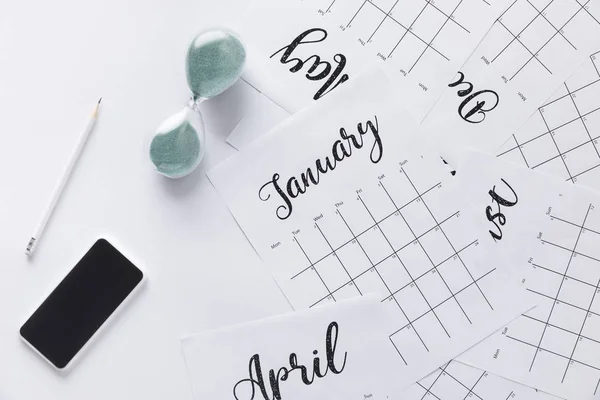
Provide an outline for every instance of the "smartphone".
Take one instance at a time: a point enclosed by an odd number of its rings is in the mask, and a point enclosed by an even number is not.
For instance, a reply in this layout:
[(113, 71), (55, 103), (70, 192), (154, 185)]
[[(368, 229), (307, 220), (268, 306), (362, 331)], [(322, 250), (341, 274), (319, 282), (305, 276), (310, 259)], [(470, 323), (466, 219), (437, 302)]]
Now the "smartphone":
[(99, 239), (36, 310), (20, 329), (20, 337), (32, 348), (55, 368), (62, 371), (67, 370), (73, 365), (76, 359), (106, 325), (113, 316), (128, 302), (144, 281), (144, 273), (105, 239)]

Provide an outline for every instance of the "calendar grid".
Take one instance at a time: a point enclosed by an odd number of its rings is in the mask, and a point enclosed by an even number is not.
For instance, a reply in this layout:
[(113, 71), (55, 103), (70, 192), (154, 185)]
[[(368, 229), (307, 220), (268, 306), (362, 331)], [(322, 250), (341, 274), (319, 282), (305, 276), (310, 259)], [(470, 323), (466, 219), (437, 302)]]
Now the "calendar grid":
[(590, 287), (596, 288), (597, 286), (593, 284), (569, 275), (570, 274), (562, 274), (549, 268), (540, 265), (535, 263), (531, 263), (535, 268), (539, 268), (551, 273), (561, 276), (568, 279), (572, 280)]
[[(375, 270), (379, 278), (383, 283), (387, 290), (390, 294), (392, 293), (390, 288), (381, 275), (377, 267), (373, 262), (367, 253), (357, 237), (346, 221), (342, 214), (340, 210), (338, 210), (338, 214), (350, 232), (352, 236), (369, 262), (371, 266), (371, 268)], [(404, 317), (409, 321), (409, 318), (397, 299), (394, 298), (395, 303), (400, 310)], [(415, 328), (415, 333), (419, 340), (427, 351), (429, 351), (429, 349), (416, 329)], [(393, 345), (405, 364), (406, 365), (408, 364), (397, 347), (393, 341), (392, 342)], [(367, 272), (370, 269), (367, 269), (363, 274)], [(343, 286), (338, 289), (339, 291)], [(311, 305), (312, 308), (315, 304)], [(361, 276), (362, 274), (358, 275)], [(323, 299), (319, 300), (322, 301)]]
[[(495, 61), (513, 44), (515, 40), (529, 28), (541, 14), (547, 10), (554, 1), (555, 0), (551, 0), (532, 20), (528, 22), (522, 30), (515, 34), (507, 28), (502, 24), (506, 29), (513, 37), (509, 42), (496, 56), (491, 59), (492, 64)], [(498, 19), (497, 21), (501, 23), (503, 19), (519, 0), (515, 0), (507, 9)]]
[(482, 372), (480, 376), (477, 380), (473, 385), (473, 386), (469, 388), (469, 393), (468, 391), (467, 397), (471, 394), (475, 393), (474, 392), (475, 387), (477, 386), (484, 377), (486, 374), (485, 370), (484, 372)]
[(341, 260), (336, 252), (331, 245), (329, 241), (319, 226), (316, 222), (315, 225), (321, 235), (336, 258), (346, 274), (350, 280), (350, 283), (357, 289), (358, 293), (358, 294), (362, 296), (362, 293), (359, 288), (354, 281), (354, 280)]
[(333, 0), (328, 7), (325, 12), (327, 13), (331, 11), (332, 7), (333, 7), (337, 0)]
[[(568, 219), (559, 217), (553, 214), (548, 214), (551, 222), (578, 229), (574, 245), (569, 247), (544, 239), (540, 240), (542, 245), (548, 245), (565, 252), (569, 254), (564, 270), (558, 271), (547, 267), (535, 262), (531, 261), (532, 267), (538, 270), (560, 277), (560, 283), (555, 295), (550, 295), (527, 287), (529, 292), (548, 300), (553, 303), (545, 320), (524, 314), (523, 317), (533, 322), (544, 326), (537, 344), (508, 334), (507, 338), (530, 347), (535, 348), (529, 369), (531, 373), (541, 351), (566, 361), (566, 363), (561, 382), (563, 383), (573, 365), (577, 364), (600, 372), (600, 366), (578, 358), (576, 352), (583, 340), (591, 344), (600, 345), (600, 338), (595, 338), (585, 333), (585, 329), (592, 317), (600, 317), (600, 314), (592, 309), (600, 291), (600, 279), (593, 282), (579, 278), (571, 272), (573, 262), (576, 257), (582, 257), (600, 267), (600, 259), (579, 250), (583, 235), (594, 235), (595, 242), (600, 241), (600, 232), (586, 226), (590, 216), (594, 209), (594, 204), (589, 204), (581, 222), (575, 222)], [(578, 328), (561, 326), (558, 322), (551, 322), (553, 316), (556, 312), (556, 307), (559, 304), (569, 310), (576, 310), (585, 314)], [(549, 348), (543, 344), (549, 328), (568, 334), (574, 341), (571, 350), (567, 352)], [(576, 304), (575, 300), (567, 299), (568, 295), (563, 294), (564, 286), (566, 281), (572, 281), (594, 290), (586, 304)]]
[[(455, 8), (451, 14), (446, 16), (446, 19), (433, 38), (428, 42), (425, 41), (419, 37), (420, 40), (426, 43), (426, 47), (411, 67), (408, 72), (410, 73), (415, 68), (422, 57), (429, 48), (433, 49), (432, 42), (436, 38), (446, 25), (448, 21), (452, 19), (453, 14), (463, 2), (463, 0), (460, 1)], [(427, 8), (430, 3), (429, 1), (425, 1), (425, 5), (416, 17), (408, 28), (406, 28), (404, 33), (390, 52), (388, 56), (390, 58), (405, 38), (408, 32), (412, 32), (414, 26)], [(443, 57), (447, 60), (450, 60), (445, 56)], [(465, 29), (462, 25), (458, 24), (460, 26)]]
[(584, 4), (582, 5), (579, 0), (575, 0), (578, 4), (582, 6), (583, 9), (596, 23), (600, 24), (600, 21), (592, 14), (589, 11), (585, 6), (589, 3), (589, 0)]
[[(449, 15), (442, 13), (446, 18), (444, 22), (433, 37), (429, 42), (426, 47), (421, 53), (415, 62), (411, 67), (408, 72), (410, 73), (416, 66), (422, 58), (428, 49), (431, 48), (431, 45), (436, 38), (437, 38), (444, 28), (452, 18), (450, 15), (455, 15), (454, 14), (461, 5), (464, 0), (460, 0), (459, 2), (453, 10), (451, 14)], [(428, 0), (427, 5), (431, 2)]]
[[(550, 169), (556, 167), (555, 163), (560, 163), (560, 168), (564, 173), (565, 180), (576, 184), (580, 178), (600, 167), (600, 151), (598, 147), (600, 138), (600, 128), (594, 124), (600, 109), (599, 104), (592, 102), (595, 97), (590, 97), (590, 93), (600, 93), (600, 71), (597, 64), (598, 51), (590, 56), (586, 69), (586, 76), (582, 72), (575, 76), (577, 84), (565, 82), (562, 87), (562, 93), (540, 107), (535, 115), (523, 129), (512, 136), (513, 144), (507, 143), (499, 153), (498, 157), (508, 156), (515, 152), (519, 153), (519, 158), (529, 169)], [(532, 133), (528, 128), (537, 120), (543, 127), (543, 131), (526, 139), (518, 139), (526, 134)], [(581, 134), (575, 137), (571, 130), (582, 129)], [(551, 112), (556, 108), (566, 113), (564, 117), (556, 112)], [(553, 151), (544, 145), (545, 141), (551, 141)], [(556, 120), (552, 123), (548, 122), (548, 118)], [(565, 142), (560, 144), (558, 139)], [(585, 82), (581, 81), (585, 76)]]
[[(305, 272), (311, 269), (316, 264), (322, 261), (334, 253), (332, 252), (326, 254), (315, 262), (310, 262), (310, 265), (296, 274), (291, 278), (292, 280), (296, 278)], [(375, 227), (376, 223), (368, 227), (361, 232), (355, 236), (359, 237)], [(408, 206), (419, 199), (418, 195), (400, 208), (402, 209)], [(335, 249), (336, 252), (351, 242), (354, 239), (350, 239)], [(425, 194), (429, 192), (434, 189), (439, 187), (441, 183), (437, 183), (437, 184), (431, 187), (422, 194)], [(392, 212), (380, 220), (379, 223), (384, 221), (393, 216), (396, 212)], [(431, 228), (431, 229), (423, 234), (424, 235), (435, 228)]]
[[(545, 352), (561, 358), (567, 360), (570, 358), (564, 355), (563, 355), (544, 347), (539, 347), (536, 345), (520, 339), (507, 335), (506, 336), (510, 339), (523, 344), (537, 349), (538, 353), (541, 350), (545, 351)], [(600, 368), (578, 360), (572, 359), (571, 361), (598, 371), (600, 371)]]
[[(396, 204), (383, 184), (384, 183), (380, 183), (381, 186), (390, 200), (409, 229), (411, 233), (414, 237), (416, 241), (425, 254), (432, 266), (432, 272), (435, 271), (441, 279), (447, 289), (464, 315), (467, 320), (472, 324), (471, 320), (468, 316), (463, 307), (458, 300), (447, 283), (443, 276), (438, 269), (438, 266), (434, 263), (421, 242), (415, 233), (406, 220), (406, 219), (402, 213), (398, 208)], [(443, 232), (441, 225), (436, 221), (432, 214), (431, 214), (436, 224), (433, 229), (439, 229)], [(405, 175), (410, 183), (410, 179), (406, 173), (402, 168), (401, 170)], [(458, 255), (450, 242), (446, 237), (452, 248), (454, 252)], [(421, 199), (425, 207), (427, 208), (426, 204), (423, 199)], [(433, 308), (431, 311), (433, 312)]]
[(538, 10), (533, 3), (529, 0), (526, 1), (531, 5), (532, 9), (533, 7), (536, 11), (538, 16), (542, 16), (547, 23), (559, 34), (560, 34), (571, 47), (576, 50), (576, 46), (571, 43), (571, 42), (564, 34), (560, 29), (556, 28), (552, 22), (548, 19), (543, 11), (545, 10)]
[(477, 282), (474, 278), (471, 272), (450, 240), (441, 226), (439, 225), (435, 216), (431, 211), (427, 204), (420, 193), (418, 191), (415, 185), (409, 176), (403, 168), (400, 169), (406, 177), (412, 187), (420, 198), (428, 212), (432, 218), (439, 228), (441, 232), (467, 273), (475, 286), (476, 286), (482, 296), (485, 300), (489, 307), (493, 310), (493, 307), (481, 289)]
[[(444, 400), (450, 396), (447, 392), (450, 382), (454, 388), (453, 398), (474, 398), (480, 400), (486, 400), (491, 396), (496, 399), (499, 398), (498, 388), (505, 391), (502, 398), (508, 400), (516, 397), (521, 399), (520, 395), (529, 392), (533, 393), (536, 390), (529, 388), (523, 388), (523, 393), (517, 396), (516, 390), (522, 386), (515, 383), (502, 383), (503, 379), (490, 374), (486, 371), (460, 364), (455, 361), (451, 361), (435, 371), (435, 380), (432, 373), (428, 378), (434, 380), (429, 384), (424, 384), (423, 381), (417, 382), (417, 386), (422, 389), (422, 395), (419, 391), (420, 400), (424, 400), (431, 397), (440, 400)], [(483, 380), (494, 380), (497, 385), (483, 384)]]
[[(470, 243), (455, 253), (448, 257), (444, 260), (428, 270), (420, 275), (415, 279), (417, 280), (432, 272), (434, 269), (439, 267), (443, 264), (459, 254), (464, 250), (465, 250), (478, 242), (475, 239), (474, 241)], [(382, 302), (387, 300), (394, 295), (398, 293), (409, 286), (410, 286), (410, 283), (403, 286), (399, 289), (391, 294), (390, 296), (383, 299)]]
[(570, 98), (577, 113), (578, 117), (581, 121), (584, 128), (589, 138), (589, 143), (591, 143), (599, 159), (600, 159), (600, 154), (598, 151), (597, 145), (596, 144), (590, 133), (590, 131), (586, 123), (586, 121), (583, 117), (574, 99), (573, 93), (570, 91), (568, 86), (566, 82), (565, 81), (564, 85), (567, 91), (567, 95), (569, 99)]
[[(388, 18), (399, 26), (405, 30), (405, 34), (410, 33), (414, 37), (424, 44), (429, 46), (429, 48), (448, 61), (450, 59), (438, 50), (429, 44), (419, 36), (412, 32), (411, 27), (407, 27), (403, 24), (390, 15), (391, 9), (388, 13), (382, 9), (370, 0), (366, 0), (346, 26), (349, 27), (354, 20), (359, 14), (365, 4), (368, 3), (378, 10), (385, 14), (384, 18), (376, 29), (371, 35), (367, 41), (367, 42), (371, 41), (381, 26)], [(399, 44), (394, 47), (394, 49), (388, 55), (389, 58), (395, 50)], [(459, 24), (461, 27), (463, 26)]]
[[(427, 5), (430, 3), (426, 2), (424, 6), (419, 13), (412, 22), (409, 27), (405, 29), (405, 32), (389, 54), (388, 58), (389, 57), (393, 54), (400, 44), (404, 39), (409, 31), (412, 32), (413, 27), (414, 25), (419, 19), (427, 7)], [(428, 47), (430, 44), (426, 43)]]
[[(574, 50), (576, 48), (563, 32), (564, 30), (575, 18), (583, 10), (591, 16), (586, 7), (591, 0), (589, 0), (582, 4), (578, 0), (574, 0), (578, 6), (577, 10), (573, 13), (567, 21), (558, 28), (547, 18), (545, 14), (555, 2), (555, 0), (551, 0), (545, 7), (539, 10), (528, 0), (525, 0), (535, 12), (535, 16), (519, 31), (515, 33), (503, 23), (503, 20), (511, 10), (518, 0), (515, 0), (507, 10), (499, 17), (497, 21), (512, 37), (506, 45), (492, 58), (491, 63), (497, 61), (513, 44), (517, 43), (531, 55), (512, 75), (509, 80), (513, 79), (523, 71), (532, 60), (536, 60), (550, 75), (552, 71), (540, 58), (540, 53), (558, 36), (562, 37)], [(547, 24), (554, 32), (543, 44), (533, 49), (524, 43), (520, 38), (538, 20), (540, 16), (545, 20)], [(596, 22), (598, 21), (592, 16)]]
[[(561, 152), (559, 147), (554, 136), (551, 133), (550, 137), (558, 153), (558, 158), (559, 156), (566, 170), (570, 180), (573, 181), (573, 176), (565, 160), (564, 154), (562, 153)], [(550, 129), (546, 119), (543, 114), (540, 114), (545, 126), (548, 131), (550, 131)]]
[[(374, 268), (376, 268), (382, 263), (395, 256), (396, 253), (409, 246), (414, 242), (410, 242), (387, 256), (380, 261), (371, 265), (353, 278), (355, 280), (359, 278)], [(311, 308), (317, 305), (332, 295), (346, 287), (350, 282), (345, 282), (345, 283), (318, 300), (309, 307)], [(470, 243), (461, 249), (455, 254), (453, 254), (435, 266), (436, 268), (448, 261), (461, 252), (478, 243), (479, 241), (475, 240)], [(395, 291), (390, 293), (390, 295), (383, 299), (382, 302), (393, 299), (396, 294), (410, 286), (410, 282)], [(433, 271), (435, 267), (433, 267), (415, 278), (416, 281), (422, 278)], [(457, 215), (459, 213), (456, 213), (445, 219), (442, 223), (449, 220)], [(302, 271), (303, 273), (309, 269), (306, 269)], [(433, 231), (432, 227), (428, 232)], [(356, 243), (361, 247), (359, 242)]]
[[(432, 307), (429, 301), (422, 291), (417, 283), (412, 276), (409, 271), (399, 257), (397, 253), (394, 249), (389, 240), (381, 230), (381, 226), (379, 228), (385, 240), (392, 250), (395, 255), (396, 255), (395, 259), (399, 261), (402, 267), (406, 272), (411, 280), (411, 283), (415, 285), (416, 288), (419, 292), (422, 297), (425, 301), (429, 310), (435, 317), (438, 322), (443, 329), (447, 336), (450, 337), (450, 335), (444, 325), (439, 318), (439, 317)], [(373, 220), (375, 221), (375, 219), (370, 211), (360, 196), (359, 197), (361, 202)]]
[[(562, 381), (563, 383), (565, 379), (575, 352), (579, 343), (579, 339), (583, 337), (582, 333), (589, 318), (584, 318), (582, 325), (576, 339), (575, 344), (572, 351), (567, 364), (563, 377)], [(591, 308), (593, 304), (600, 285), (600, 279), (595, 287), (592, 298), (588, 307), (586, 316), (591, 313)]]
[(519, 150), (521, 156), (525, 163), (528, 168), (531, 168), (526, 158), (522, 149), (522, 145), (524, 144), (519, 144), (518, 139), (517, 141), (516, 135), (513, 135), (512, 137), (516, 144), (516, 147), (512, 149), (502, 153), (497, 156), (499, 157), (506, 154), (512, 150), (516, 149), (515, 148)]
[(572, 252), (577, 255), (582, 256), (589, 259), (599, 262), (600, 262), (600, 260), (586, 254), (580, 252), (574, 251), (563, 246), (544, 240), (542, 240), (543, 243), (548, 244), (553, 246), (567, 251)]
[[(435, 5), (431, 0), (426, 0), (429, 6), (430, 6), (436, 10), (446, 18), (447, 18), (447, 22), (451, 22), (455, 24), (463, 30), (468, 33), (471, 33), (467, 28), (453, 18), (452, 16), (457, 10), (461, 4), (462, 2), (458, 4), (457, 5), (454, 9), (452, 13), (448, 14), (447, 14), (442, 10)], [(489, 6), (489, 3), (485, 3), (488, 4)]]
[[(357, 242), (361, 249), (361, 250), (365, 255), (376, 272), (379, 278), (383, 283), (387, 290), (391, 294), (391, 290), (381, 275), (375, 264), (374, 265), (364, 248), (356, 236), (352, 233), (353, 236)], [(401, 311), (404, 317), (408, 320), (410, 319), (405, 312), (396, 298), (394, 298), (394, 302)], [(429, 349), (416, 329), (413, 330), (426, 350), (429, 351)], [(398, 353), (402, 356), (396, 345), (391, 341)], [(352, 231), (344, 219), (344, 222), (350, 231)], [(343, 218), (340, 211), (338, 209), (338, 214)], [(403, 357), (403, 361), (406, 362)]]
[[(560, 326), (554, 324), (548, 323), (548, 326), (562, 331), (568, 333), (575, 335), (579, 335), (575, 332)], [(542, 320), (530, 316), (526, 314), (521, 315), (528, 319), (544, 324), (545, 322)], [(580, 334), (579, 336), (587, 340), (598, 343), (600, 344), (600, 341), (592, 338), (588, 336)], [(537, 292), (532, 292), (535, 293)]]
[[(445, 372), (447, 367), (451, 364), (447, 362), (447, 364), (440, 368), (440, 372), (430, 386), (427, 388), (424, 386), (419, 382), (418, 383), (419, 386), (425, 390), (425, 392), (421, 398), (421, 400), (423, 400), (427, 395), (431, 395), (438, 399), (440, 398), (431, 392), (432, 389)], [(459, 382), (461, 385), (463, 384)], [(450, 376), (449, 373), (448, 376)]]
[[(479, 244), (476, 239), (467, 244), (462, 243), (459, 248), (452, 242), (444, 226), (451, 220), (460, 216), (459, 210), (441, 218), (436, 217), (428, 203), (427, 197), (443, 187), (440, 182), (420, 192), (406, 170), (401, 166), (399, 172), (401, 177), (415, 193), (405, 204), (399, 205), (381, 179), (378, 183), (382, 194), (380, 199), (386, 199), (391, 206), (391, 212), (377, 218), (364, 197), (358, 192), (356, 199), (359, 207), (365, 211), (367, 228), (357, 232), (345, 216), (341, 208), (337, 208), (335, 212), (341, 224), (351, 237), (344, 236), (342, 245), (334, 244), (320, 222), (315, 222), (314, 227), (319, 233), (320, 238), (326, 246), (320, 250), (326, 252), (325, 256), (311, 257), (301, 243), (298, 236), (294, 236), (294, 241), (301, 251), (309, 265), (291, 277), (292, 281), (308, 273), (314, 273), (325, 289), (324, 295), (313, 302), (310, 307), (314, 307), (327, 300), (337, 302), (338, 298), (337, 294), (352, 287), (358, 296), (363, 294), (360, 279), (372, 271), (374, 277), (379, 280), (385, 289), (381, 302), (393, 302), (406, 321), (403, 326), (390, 334), (389, 339), (406, 366), (408, 362), (395, 342), (396, 335), (408, 328), (428, 353), (429, 346), (415, 323), (430, 315), (440, 327), (440, 333), (450, 339), (453, 335), (438, 314), (441, 306), (452, 303), (463, 316), (466, 324), (473, 324), (472, 320), (458, 296), (470, 289), (476, 291), (490, 310), (495, 310), (481, 288), (480, 283), (494, 272), (495, 268), (487, 271), (478, 277), (473, 276), (461, 254), (468, 249)], [(416, 246), (430, 265), (426, 266), (427, 271), (413, 271), (406, 265), (400, 252), (410, 246)], [(452, 289), (444, 273), (438, 268), (453, 259), (465, 271), (462, 286)], [(339, 254), (345, 247), (355, 245), (360, 253), (365, 256), (365, 264), (361, 269), (355, 268), (351, 272)], [(416, 205), (431, 217), (431, 225), (423, 226), (417, 233), (405, 214), (407, 206)], [(448, 253), (442, 255), (438, 254), (436, 262), (422, 241), (426, 236), (434, 233), (447, 243)], [(406, 281), (392, 289), (380, 270), (382, 263), (390, 262), (396, 267), (390, 267), (402, 272), (407, 277)], [(393, 216), (407, 231), (406, 242), (393, 244), (386, 230), (392, 226), (380, 225)], [(364, 235), (375, 230), (379, 233), (383, 252), (375, 261), (363, 245)], [(411, 296), (418, 296), (419, 301), (423, 303), (423, 309), (414, 311), (410, 315), (397, 297), (402, 291), (412, 289), (416, 291)], [(433, 303), (421, 286), (422, 280), (431, 275), (444, 290)], [(331, 260), (326, 263), (330, 275), (333, 267), (340, 268), (335, 286), (327, 283), (322, 274), (325, 267), (321, 265), (326, 260)]]
[[(494, 268), (486, 273), (482, 276), (474, 281), (455, 293), (457, 295), (463, 292), (471, 287), (475, 285), (482, 280), (497, 270)], [(428, 314), (428, 312), (425, 312), (402, 327), (393, 333), (392, 336), (393, 336), (408, 327)], [(447, 302), (452, 299), (452, 296), (448, 297), (437, 305), (432, 308), (436, 309)]]
[[(513, 37), (513, 41), (517, 41), (543, 68), (552, 75), (552, 71), (532, 52), (519, 38), (521, 33), (515, 35), (501, 20), (498, 20), (498, 23)], [(494, 62), (497, 58), (501, 56), (504, 51), (512, 44), (512, 40), (500, 53), (493, 58), (491, 62)], [(517, 74), (521, 71), (519, 69), (511, 79)]]
[(379, 10), (385, 14), (381, 21), (370, 36), (369, 37), (367, 41), (367, 42), (371, 41), (374, 36), (383, 24), (387, 18), (391, 18), (390, 14), (396, 6), (397, 5), (399, 0), (397, 0), (394, 4), (390, 9), (390, 11), (386, 12), (372, 2), (370, 0), (369, 3)]
[[(384, 9), (371, 0), (364, 0), (345, 26), (347, 28), (351, 27), (356, 18), (365, 10), (365, 6), (369, 6), (381, 13), (382, 17), (368, 36), (365, 43), (371, 42), (387, 20), (391, 21), (396, 25), (402, 28), (403, 32), (399, 39), (388, 53), (387, 58), (392, 57), (400, 45), (409, 35), (415, 38), (425, 45), (425, 48), (417, 54), (415, 60), (406, 73), (411, 73), (421, 61), (428, 50), (432, 50), (447, 61), (451, 59), (432, 44), (450, 23), (469, 35), (472, 32), (462, 23), (456, 20), (455, 14), (461, 7), (465, 7), (464, 0), (458, 0), (451, 11), (449, 12), (443, 10), (431, 0), (423, 0), (423, 6), (418, 13), (410, 22), (410, 24), (400, 22), (391, 14), (396, 10), (399, 0), (398, 0), (388, 9)], [(421, 35), (415, 32), (415, 25), (423, 20), (428, 9), (434, 10), (438, 15), (443, 17), (443, 20), (439, 22), (431, 39), (426, 39)], [(481, 0), (488, 6), (491, 6), (487, 0)]]
[[(555, 127), (551, 130), (548, 126), (546, 126), (547, 130), (545, 132), (526, 141), (520, 142), (522, 143), (517, 142), (516, 136), (513, 135), (513, 138), (517, 144), (516, 146), (502, 152), (497, 156), (502, 156), (510, 152), (519, 149), (522, 155), (522, 147), (534, 141), (552, 133), (552, 132), (564, 127), (572, 123), (580, 120), (600, 110), (600, 107), (581, 115), (580, 117), (572, 119), (562, 124)], [(559, 154), (531, 167), (534, 169), (542, 165), (574, 150), (579, 147), (577, 146), (563, 152), (559, 152)], [(591, 138), (591, 141), (581, 143), (584, 145), (593, 141), (597, 140), (599, 136)], [(557, 101), (567, 97), (568, 96), (563, 97), (545, 105), (542, 108), (547, 106)], [(526, 157), (523, 154), (523, 159), (526, 163), (527, 161)], [(593, 84), (600, 82), (600, 78), (599, 80), (593, 82)], [(577, 92), (572, 92), (571, 95), (572, 95)], [(584, 87), (578, 90), (584, 89)]]
[(568, 262), (560, 284), (553, 303), (541, 336), (537, 346), (537, 349), (535, 353), (529, 369), (531, 371), (533, 367), (538, 354), (538, 351), (540, 347), (547, 330), (549, 322), (553, 313), (565, 281), (564, 279), (568, 272), (570, 267), (582, 233), (590, 211), (592, 206), (590, 205), (583, 220), (577, 239), (573, 248)]
[[(572, 308), (575, 309), (582, 311), (587, 311), (586, 309), (564, 300), (557, 300), (557, 298), (540, 292), (535, 290), (529, 289), (528, 290), (528, 291), (542, 297), (546, 298), (555, 302), (559, 302), (562, 304), (567, 305)], [(600, 316), (600, 314), (595, 312), (590, 311), (588, 314), (591, 315)], [(551, 325), (544, 322), (545, 325), (549, 326)]]
[[(333, 294), (321, 276), (316, 268), (312, 268), (318, 277), (319, 279), (323, 284), (327, 291), (329, 296), (335, 301), (335, 298)], [(294, 238), (295, 243), (297, 244), (308, 261), (313, 266), (314, 266), (304, 249), (300, 244), (297, 238)]]

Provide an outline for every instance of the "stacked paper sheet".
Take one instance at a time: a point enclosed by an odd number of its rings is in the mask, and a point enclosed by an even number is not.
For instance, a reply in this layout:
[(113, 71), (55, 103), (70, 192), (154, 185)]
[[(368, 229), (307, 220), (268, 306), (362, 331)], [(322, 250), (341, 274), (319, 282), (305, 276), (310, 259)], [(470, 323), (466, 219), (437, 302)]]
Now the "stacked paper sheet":
[[(600, 85), (597, 52), (600, 48), (600, 2), (593, 0), (435, 1), (369, 0), (263, 0), (247, 5), (235, 27), (248, 41), (250, 60), (245, 78), (256, 90), (255, 115), (243, 119), (228, 142), (242, 151), (207, 174), (297, 313), (277, 319), (189, 338), (183, 344), (196, 398), (275, 399), (389, 398), (394, 399), (600, 399), (600, 196), (591, 189), (599, 189)], [(292, 365), (277, 372), (283, 358), (294, 364), (301, 351), (307, 352), (328, 323), (337, 318), (346, 321), (348, 363), (353, 351), (362, 362), (343, 372), (319, 379)], [(335, 371), (338, 364), (307, 355), (302, 362), (329, 366), (322, 371)], [(269, 361), (260, 379), (251, 358), (257, 354)], [(368, 296), (371, 302), (344, 299)], [(265, 390), (259, 379), (271, 384)]]

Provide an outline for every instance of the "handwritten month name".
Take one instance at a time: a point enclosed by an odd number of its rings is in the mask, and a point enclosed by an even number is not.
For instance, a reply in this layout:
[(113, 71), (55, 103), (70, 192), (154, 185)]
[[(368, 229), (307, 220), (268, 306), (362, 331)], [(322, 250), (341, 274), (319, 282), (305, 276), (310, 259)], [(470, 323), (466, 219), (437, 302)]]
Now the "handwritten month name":
[(305, 59), (293, 57), (299, 48), (311, 44), (319, 43), (325, 41), (328, 36), (327, 30), (320, 28), (312, 28), (302, 33), (298, 36), (289, 44), (278, 50), (270, 56), (271, 59), (281, 53), (280, 63), (286, 65), (293, 62), (293, 64), (289, 69), (290, 72), (295, 73), (299, 72), (307, 65), (306, 78), (311, 81), (319, 81), (328, 78), (321, 88), (314, 94), (313, 99), (317, 100), (331, 91), (341, 84), (349, 79), (348, 74), (342, 73), (346, 65), (346, 57), (342, 54), (334, 54), (332, 62), (322, 60), (320, 56), (316, 55), (312, 55)]
[[(465, 81), (465, 76), (462, 72), (458, 72), (459, 76), (459, 79), (447, 85), (452, 88), (463, 85), (463, 89), (458, 90), (457, 94), (459, 97), (464, 99), (458, 108), (458, 114), (464, 121), (475, 124), (483, 122), (486, 118), (486, 113), (494, 110), (499, 105), (499, 96), (495, 91), (486, 89), (473, 92), (474, 86), (471, 82)], [(486, 101), (488, 102), (486, 107)]]
[[(289, 354), (289, 366), (282, 366), (275, 372), (274, 368), (268, 371), (268, 388), (264, 378), (259, 354), (253, 355), (250, 359), (248, 369), (249, 377), (241, 380), (234, 385), (233, 389), (233, 395), (236, 400), (253, 400), (257, 394), (257, 388), (263, 400), (283, 400), (280, 386), (281, 382), (285, 382), (289, 380), (293, 371), (298, 371), (299, 377), (304, 384), (308, 386), (312, 385), (316, 378), (324, 378), (330, 372), (335, 375), (342, 373), (346, 366), (348, 353), (344, 351), (343, 362), (336, 364), (336, 355), (339, 327), (337, 322), (331, 322), (327, 328), (326, 337), (326, 364), (324, 370), (321, 369), (321, 362), (316, 349), (312, 352), (314, 356), (311, 375), (309, 372), (309, 367), (298, 363), (297, 355), (294, 353)], [(241, 391), (247, 396), (245, 397), (238, 397)]]
[(492, 205), (495, 201), (497, 204), (497, 212), (494, 212), (492, 206), (486, 206), (486, 216), (487, 220), (494, 224), (496, 232), (492, 230), (488, 230), (493, 239), (497, 241), (502, 240), (503, 236), (502, 228), (507, 222), (505, 214), (502, 211), (501, 207), (514, 207), (518, 202), (518, 196), (511, 186), (503, 179), (500, 179), (512, 193), (511, 197), (514, 197), (514, 201), (507, 200), (506, 197), (499, 195), (495, 185), (493, 187), (488, 193), (492, 201)]
[(275, 214), (281, 221), (289, 218), (293, 211), (293, 200), (306, 193), (310, 186), (317, 186), (320, 182), (321, 176), (335, 170), (339, 163), (353, 155), (353, 149), (360, 150), (366, 144), (363, 136), (372, 135), (373, 143), (370, 154), (370, 161), (375, 164), (379, 162), (383, 155), (383, 146), (379, 131), (378, 120), (376, 114), (372, 120), (368, 120), (365, 124), (357, 123), (358, 134), (349, 134), (343, 127), (338, 130), (341, 138), (334, 142), (331, 149), (331, 156), (325, 157), (324, 161), (320, 159), (315, 160), (314, 167), (309, 167), (297, 177), (293, 176), (287, 179), (285, 186), (280, 184), (281, 175), (277, 173), (273, 174), (270, 180), (260, 187), (258, 194), (261, 201), (267, 201), (271, 199), (271, 192), (275, 191), (283, 202), (276, 209)]

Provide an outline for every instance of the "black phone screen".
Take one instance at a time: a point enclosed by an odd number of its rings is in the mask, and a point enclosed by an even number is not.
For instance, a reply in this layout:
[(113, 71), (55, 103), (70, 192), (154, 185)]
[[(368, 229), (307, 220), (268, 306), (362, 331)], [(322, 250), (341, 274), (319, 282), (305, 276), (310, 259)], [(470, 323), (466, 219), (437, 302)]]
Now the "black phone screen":
[(110, 316), (121, 304), (143, 279), (143, 273), (105, 239), (99, 239), (54, 290), (21, 328), (20, 335), (49, 361), (60, 369), (65, 368), (73, 358)]

